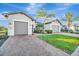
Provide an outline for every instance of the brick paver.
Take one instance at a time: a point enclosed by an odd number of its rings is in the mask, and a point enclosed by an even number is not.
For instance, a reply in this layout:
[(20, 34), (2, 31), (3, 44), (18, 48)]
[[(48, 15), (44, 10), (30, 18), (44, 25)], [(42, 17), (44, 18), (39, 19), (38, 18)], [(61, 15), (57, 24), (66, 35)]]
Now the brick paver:
[(33, 36), (17, 36), (9, 37), (5, 43), (4, 43), (0, 49), (3, 50), (1, 52), (2, 54), (0, 55), (7, 56), (68, 56), (68, 54), (64, 52), (59, 49), (52, 46), (43, 41), (38, 39), (35, 35), (31, 35)]

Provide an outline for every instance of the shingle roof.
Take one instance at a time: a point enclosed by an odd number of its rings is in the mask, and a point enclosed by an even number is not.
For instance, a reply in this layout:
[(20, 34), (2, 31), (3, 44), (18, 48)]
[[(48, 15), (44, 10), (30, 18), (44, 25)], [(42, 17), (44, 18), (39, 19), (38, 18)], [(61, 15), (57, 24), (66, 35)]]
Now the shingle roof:
[(54, 22), (54, 19), (53, 21), (45, 22), (45, 24), (48, 24)]
[(47, 24), (57, 21), (63, 28), (65, 26), (57, 19), (55, 20), (53, 20), (49, 22), (44, 23)]

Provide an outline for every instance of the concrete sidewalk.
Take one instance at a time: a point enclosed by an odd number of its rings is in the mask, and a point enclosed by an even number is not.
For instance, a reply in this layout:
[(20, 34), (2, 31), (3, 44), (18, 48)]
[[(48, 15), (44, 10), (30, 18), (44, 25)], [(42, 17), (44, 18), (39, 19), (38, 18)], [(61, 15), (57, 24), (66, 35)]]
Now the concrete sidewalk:
[(74, 52), (73, 51), (72, 56), (79, 56), (79, 45)]
[(64, 52), (59, 49), (52, 46), (43, 41), (38, 39), (35, 35), (31, 36), (17, 36), (9, 37), (9, 39), (7, 39), (7, 40), (2, 46), (1, 48), (2, 52), (1, 50), (2, 54), (0, 55), (7, 56), (70, 56), (68, 54)]
[(60, 34), (70, 36), (74, 37), (78, 37), (79, 39), (79, 34), (68, 33), (64, 33), (60, 32), (62, 33), (53, 33), (56, 34)]

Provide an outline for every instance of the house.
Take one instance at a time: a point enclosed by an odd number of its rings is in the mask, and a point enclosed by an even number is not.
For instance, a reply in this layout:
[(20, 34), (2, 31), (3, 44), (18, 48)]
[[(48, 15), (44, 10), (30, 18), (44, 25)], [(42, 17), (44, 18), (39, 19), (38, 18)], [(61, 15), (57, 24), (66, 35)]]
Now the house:
[(45, 26), (45, 30), (52, 30), (52, 32), (61, 32), (61, 24), (59, 20), (54, 20), (50, 22), (46, 22), (44, 28)]
[(75, 30), (79, 32), (79, 24), (75, 24), (74, 26)]
[(8, 18), (9, 23), (8, 28), (8, 34), (9, 36), (20, 35), (32, 35), (33, 34), (33, 30), (35, 27), (35, 22), (33, 18), (22, 12), (18, 12), (16, 13), (12, 13), (2, 14), (7, 20)]

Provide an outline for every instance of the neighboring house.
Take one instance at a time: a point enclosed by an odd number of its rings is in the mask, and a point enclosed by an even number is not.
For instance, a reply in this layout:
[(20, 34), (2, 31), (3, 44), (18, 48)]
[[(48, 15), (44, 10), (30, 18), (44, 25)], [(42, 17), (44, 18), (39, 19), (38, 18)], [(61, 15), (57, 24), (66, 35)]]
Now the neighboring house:
[(7, 19), (8, 19), (9, 23), (8, 30), (8, 34), (9, 36), (18, 35), (26, 35), (24, 34), (29, 35), (33, 34), (33, 30), (35, 27), (36, 26), (35, 23), (34, 19), (27, 15), (27, 14), (20, 12), (16, 13), (1, 14)]
[(75, 24), (74, 27), (76, 31), (79, 31), (79, 24)]
[(52, 30), (54, 32), (61, 32), (61, 22), (60, 24), (59, 20), (53, 20), (53, 21), (45, 23), (45, 27), (44, 25), (45, 29), (46, 30)]

